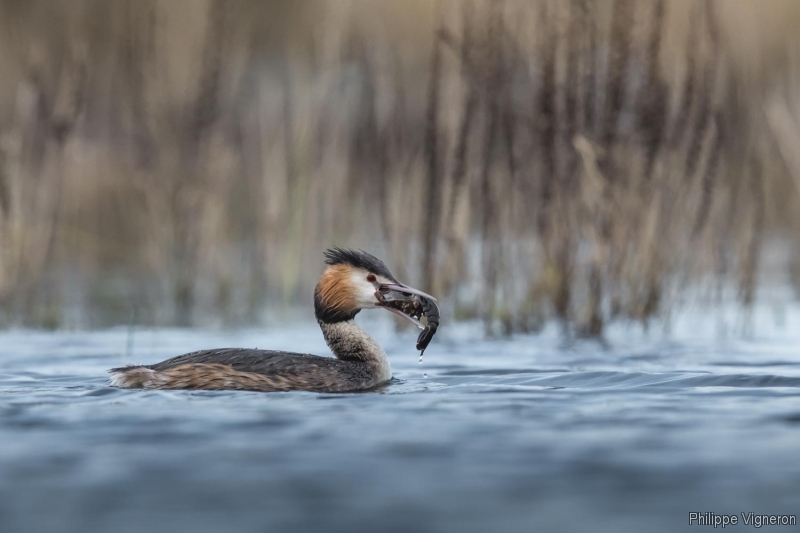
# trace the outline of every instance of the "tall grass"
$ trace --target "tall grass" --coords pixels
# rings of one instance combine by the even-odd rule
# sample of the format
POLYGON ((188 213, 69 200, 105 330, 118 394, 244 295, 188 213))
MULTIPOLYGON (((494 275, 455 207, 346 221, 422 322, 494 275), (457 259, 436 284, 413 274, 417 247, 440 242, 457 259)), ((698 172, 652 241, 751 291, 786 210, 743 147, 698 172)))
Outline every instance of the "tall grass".
MULTIPOLYGON (((441 296, 447 317, 482 319, 489 333, 531 331, 554 319, 574 334, 599 335, 611 320, 651 321, 665 316, 687 288, 737 287, 742 305, 754 303, 765 244, 790 237, 797 222, 791 136, 797 134, 798 104, 785 95, 798 88, 796 27, 749 26, 756 60, 745 60, 733 43, 750 3, 607 0, 480 1, 419 3, 200 1, 30 2, 1 1, 0 9, 0 243, 0 305, 4 323, 55 327, 136 322, 160 324, 236 323, 257 321, 294 303, 308 303, 324 247, 351 244, 384 256, 398 277, 441 296)), ((775 3, 789 18, 794 8, 775 3)))

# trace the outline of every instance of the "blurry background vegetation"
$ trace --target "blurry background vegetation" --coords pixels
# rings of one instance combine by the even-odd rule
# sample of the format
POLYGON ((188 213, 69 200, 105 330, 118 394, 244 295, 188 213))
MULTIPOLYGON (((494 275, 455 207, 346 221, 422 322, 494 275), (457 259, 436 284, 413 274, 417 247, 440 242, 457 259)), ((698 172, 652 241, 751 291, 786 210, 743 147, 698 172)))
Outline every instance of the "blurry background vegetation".
POLYGON ((440 0, 0 0, 0 326, 97 327, 123 323, 196 325, 256 323, 297 303, 310 317, 312 289, 321 270, 321 250, 332 245, 363 247, 384 258, 398 278, 441 296, 446 318, 481 318, 492 333, 535 330, 549 320, 559 320, 570 333, 598 335, 610 320, 650 321, 665 316, 687 292, 721 300, 731 293, 744 307, 753 303, 760 280, 788 285, 800 277, 800 3, 795 0, 440 0))

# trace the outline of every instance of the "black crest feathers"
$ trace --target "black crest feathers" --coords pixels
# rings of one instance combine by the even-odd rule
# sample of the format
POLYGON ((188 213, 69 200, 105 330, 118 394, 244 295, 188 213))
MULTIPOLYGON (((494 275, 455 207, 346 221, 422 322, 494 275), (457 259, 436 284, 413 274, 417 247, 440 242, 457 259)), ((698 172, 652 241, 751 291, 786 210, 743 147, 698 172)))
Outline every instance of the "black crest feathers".
POLYGON ((397 281, 386 266, 381 260, 370 254, 361 250, 342 249, 337 247, 329 249, 324 252, 325 262, 328 265, 347 264, 384 277, 396 283, 397 281))

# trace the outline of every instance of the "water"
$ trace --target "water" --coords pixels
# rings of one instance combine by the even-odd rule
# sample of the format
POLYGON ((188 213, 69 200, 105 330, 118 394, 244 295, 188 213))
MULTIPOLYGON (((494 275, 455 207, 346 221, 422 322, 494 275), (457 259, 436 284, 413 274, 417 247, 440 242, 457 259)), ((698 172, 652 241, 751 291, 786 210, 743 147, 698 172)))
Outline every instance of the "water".
POLYGON ((52 531, 89 532, 399 531, 503 532, 508 531, 688 531, 689 512, 800 514, 800 312, 786 312, 778 322, 767 317, 748 340, 726 331, 736 320, 686 315, 669 337, 619 328, 611 333, 608 348, 589 341, 566 345, 554 329, 539 336, 497 341, 480 339, 477 326, 443 326, 419 366, 414 348, 415 330, 395 334, 387 321, 366 324, 388 351, 398 380, 379 393, 348 394, 126 391, 106 387, 104 369, 132 362, 154 362, 182 352, 205 347, 242 346, 328 353, 313 323, 284 328, 223 332, 180 330, 39 333, 18 330, 0 334, 0 532, 52 531))

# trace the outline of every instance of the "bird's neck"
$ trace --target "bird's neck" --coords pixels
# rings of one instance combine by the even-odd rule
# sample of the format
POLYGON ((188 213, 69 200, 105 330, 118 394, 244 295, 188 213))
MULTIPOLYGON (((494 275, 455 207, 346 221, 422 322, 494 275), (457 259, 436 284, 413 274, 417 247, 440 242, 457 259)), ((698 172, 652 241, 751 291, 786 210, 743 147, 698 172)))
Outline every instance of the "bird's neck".
POLYGON ((391 378, 391 369, 385 352, 380 345, 352 320, 333 323, 327 323, 319 321, 326 343, 337 358, 346 361, 370 363, 376 365, 381 373, 386 375, 387 380, 391 378))

